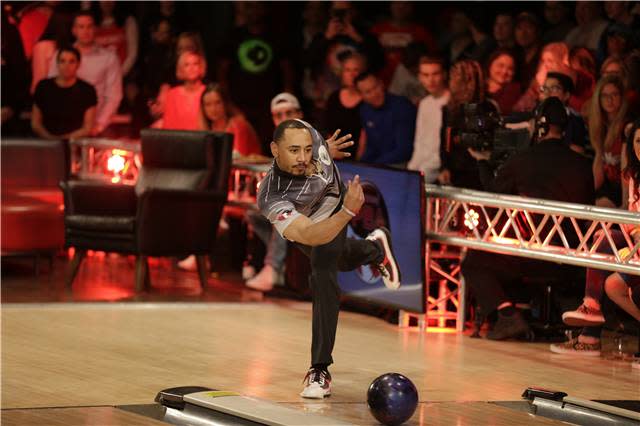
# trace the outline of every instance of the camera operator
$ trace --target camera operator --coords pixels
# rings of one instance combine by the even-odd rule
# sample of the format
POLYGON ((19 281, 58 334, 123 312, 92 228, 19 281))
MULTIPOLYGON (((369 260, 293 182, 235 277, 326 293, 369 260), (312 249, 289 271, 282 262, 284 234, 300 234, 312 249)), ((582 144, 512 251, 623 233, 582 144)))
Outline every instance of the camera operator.
MULTIPOLYGON (((536 120, 533 146, 511 156, 498 170, 495 176, 489 162, 491 151, 479 151, 469 148, 469 154, 477 160, 482 184, 486 191, 583 204, 593 204, 595 200, 593 178, 590 161, 569 148, 562 138, 568 121, 565 107, 557 97, 550 97, 541 104, 536 120)), ((506 285, 523 277, 554 276, 570 272, 571 268, 560 267, 553 263, 480 251, 469 250, 462 264, 462 273, 477 299, 480 311, 486 315, 498 309, 498 320, 486 337, 493 340, 502 340, 528 333, 529 326, 505 292, 506 285)))

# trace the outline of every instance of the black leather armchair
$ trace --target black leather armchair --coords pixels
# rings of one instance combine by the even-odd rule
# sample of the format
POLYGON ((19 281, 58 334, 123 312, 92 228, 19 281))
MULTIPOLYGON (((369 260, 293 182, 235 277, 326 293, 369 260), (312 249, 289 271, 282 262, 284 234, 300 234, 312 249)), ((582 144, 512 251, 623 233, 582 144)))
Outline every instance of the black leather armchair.
POLYGON ((136 255, 136 291, 150 286, 147 257, 196 255, 200 283, 204 290, 207 281, 206 258, 215 243, 218 225, 227 196, 233 141, 233 135, 225 133, 147 129, 141 132, 141 146, 143 161, 136 186, 112 185, 91 181, 69 181, 61 183, 65 201, 65 245, 76 249, 67 277, 67 285, 71 286, 87 250, 109 251, 136 255))

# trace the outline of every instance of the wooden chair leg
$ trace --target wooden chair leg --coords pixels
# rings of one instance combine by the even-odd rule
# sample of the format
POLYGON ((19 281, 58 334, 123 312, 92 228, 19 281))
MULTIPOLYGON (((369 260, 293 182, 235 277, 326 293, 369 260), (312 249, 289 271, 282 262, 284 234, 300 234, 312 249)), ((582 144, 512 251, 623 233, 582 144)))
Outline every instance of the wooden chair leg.
POLYGON ((73 257, 69 266, 65 282, 67 288, 71 288, 80 266, 82 262, 86 255, 86 250, 82 250, 76 249, 73 257))
POLYGON ((145 288, 146 284, 149 283, 148 279, 149 270, 146 256, 139 255, 136 259, 136 267, 135 288, 136 292, 142 292, 145 288))
POLYGON ((204 255, 197 255, 196 260, 199 278, 200 283, 202 291, 206 290, 207 282, 207 277, 208 273, 207 269, 206 256, 204 255))

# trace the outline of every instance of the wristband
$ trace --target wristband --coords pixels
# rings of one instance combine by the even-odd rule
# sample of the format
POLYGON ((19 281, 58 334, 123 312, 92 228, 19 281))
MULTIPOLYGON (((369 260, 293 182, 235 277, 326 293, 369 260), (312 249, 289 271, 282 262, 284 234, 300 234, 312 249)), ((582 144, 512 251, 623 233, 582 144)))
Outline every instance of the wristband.
POLYGON ((352 217, 356 217, 356 213, 353 212, 347 208, 343 205, 341 209, 350 216, 352 217))

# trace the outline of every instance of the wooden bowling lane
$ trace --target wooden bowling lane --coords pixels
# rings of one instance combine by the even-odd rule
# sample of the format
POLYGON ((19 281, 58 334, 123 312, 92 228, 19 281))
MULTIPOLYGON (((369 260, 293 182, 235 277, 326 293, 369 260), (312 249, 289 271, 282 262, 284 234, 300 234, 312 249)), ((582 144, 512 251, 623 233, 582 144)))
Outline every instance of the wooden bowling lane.
POLYGON ((25 409, 2 410, 0 418, 3 426, 40 426, 44 425, 53 426, 98 425, 103 426, 166 426, 166 423, 146 417, 121 410, 114 407, 70 407, 69 408, 25 409))
MULTIPOLYGON (((302 378, 308 366, 310 331, 310 305, 306 303, 265 302, 261 303, 106 303, 2 304, 2 415, 12 416, 12 409, 150 404, 159 390, 174 386, 197 385, 232 391, 306 409, 312 404, 299 398, 302 378)), ((517 401, 525 387, 536 386, 565 391, 572 396, 587 399, 637 399, 640 394, 640 372, 627 362, 602 358, 581 359, 549 353, 547 345, 479 340, 456 334, 420 333, 399 328, 372 317, 342 311, 332 368, 333 396, 321 403, 329 417, 351 413, 366 424, 374 424, 365 407, 366 391, 370 382, 380 374, 392 371, 403 373, 417 385, 422 404, 415 424, 428 424, 438 418, 450 419, 454 416, 465 416, 461 424, 488 424, 495 419, 526 415, 490 404, 485 401, 517 401), (487 421, 466 421, 477 416, 487 421)))

